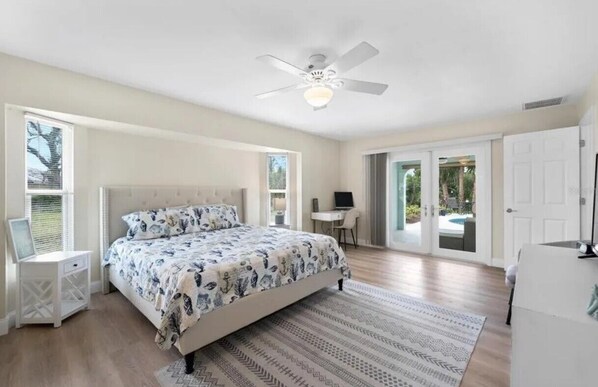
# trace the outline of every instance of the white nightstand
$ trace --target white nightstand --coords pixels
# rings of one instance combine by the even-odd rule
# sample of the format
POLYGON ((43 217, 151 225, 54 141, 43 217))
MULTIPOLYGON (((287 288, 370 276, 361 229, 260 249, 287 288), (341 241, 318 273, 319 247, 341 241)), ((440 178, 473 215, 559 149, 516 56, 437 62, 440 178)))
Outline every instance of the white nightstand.
POLYGON ((21 324, 38 323, 53 323, 55 327, 60 327, 62 320, 79 311, 88 308, 90 296, 90 251, 75 251, 65 252, 61 251, 41 255, 19 263, 18 272, 16 327, 20 328, 21 324))

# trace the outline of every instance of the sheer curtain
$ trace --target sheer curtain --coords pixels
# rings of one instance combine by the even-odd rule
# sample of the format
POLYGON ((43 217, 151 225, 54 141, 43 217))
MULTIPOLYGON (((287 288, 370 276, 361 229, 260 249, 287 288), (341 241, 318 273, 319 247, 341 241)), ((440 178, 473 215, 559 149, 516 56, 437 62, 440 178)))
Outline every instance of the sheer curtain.
POLYGON ((382 154, 365 155, 365 172, 366 206, 368 213, 370 237, 370 241, 371 245, 385 247, 386 245, 386 191, 387 169, 387 153, 380 153, 382 154))

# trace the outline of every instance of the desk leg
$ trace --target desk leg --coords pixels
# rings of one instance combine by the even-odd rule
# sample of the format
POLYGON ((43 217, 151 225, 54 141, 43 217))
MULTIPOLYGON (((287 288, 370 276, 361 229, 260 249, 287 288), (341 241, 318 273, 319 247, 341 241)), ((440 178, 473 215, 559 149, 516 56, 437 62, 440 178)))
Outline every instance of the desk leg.
POLYGON ((316 233, 316 220, 313 220, 313 233, 316 233))

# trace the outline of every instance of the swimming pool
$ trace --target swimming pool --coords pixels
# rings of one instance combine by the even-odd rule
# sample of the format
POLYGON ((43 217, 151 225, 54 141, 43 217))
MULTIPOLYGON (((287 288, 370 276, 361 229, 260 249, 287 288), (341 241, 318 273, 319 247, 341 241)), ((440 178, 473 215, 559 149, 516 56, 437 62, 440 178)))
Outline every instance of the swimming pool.
POLYGON ((449 223, 450 222, 455 224, 464 225, 466 218, 467 217, 463 217, 461 218, 455 218, 449 219, 449 223))

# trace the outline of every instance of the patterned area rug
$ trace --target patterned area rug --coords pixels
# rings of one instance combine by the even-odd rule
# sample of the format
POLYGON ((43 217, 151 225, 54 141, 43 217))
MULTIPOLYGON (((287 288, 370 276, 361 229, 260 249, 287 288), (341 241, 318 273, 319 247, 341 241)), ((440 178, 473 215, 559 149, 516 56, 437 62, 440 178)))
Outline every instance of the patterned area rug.
POLYGON ((355 281, 345 281, 344 291, 340 292, 334 287, 322 290, 289 307, 261 320, 196 352, 195 372, 189 376, 184 373, 184 361, 181 359, 155 373, 162 386, 428 386, 459 386, 486 317, 453 310, 355 281))

